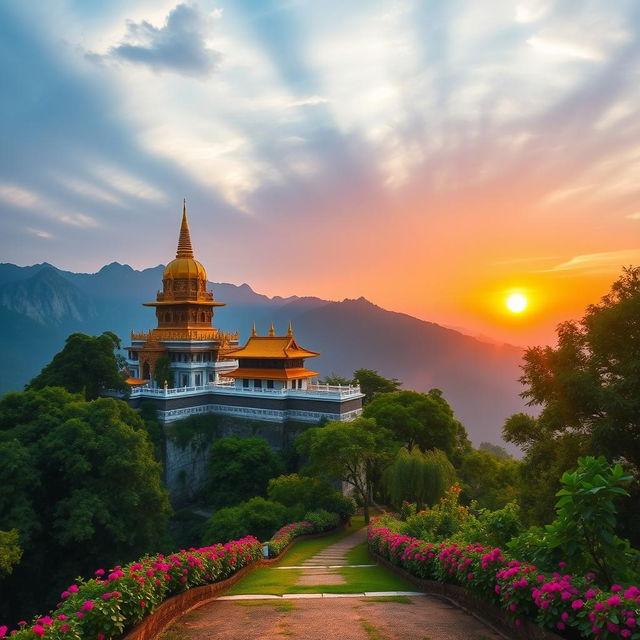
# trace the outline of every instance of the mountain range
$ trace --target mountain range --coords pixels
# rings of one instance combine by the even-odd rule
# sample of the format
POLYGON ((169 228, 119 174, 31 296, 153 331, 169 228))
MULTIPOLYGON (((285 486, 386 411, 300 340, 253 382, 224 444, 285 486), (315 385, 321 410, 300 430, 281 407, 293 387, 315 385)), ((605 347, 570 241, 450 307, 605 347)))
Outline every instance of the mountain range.
MULTIPOLYGON (((322 375, 336 373, 349 378, 357 368, 375 369, 384 376, 400 379, 404 388, 425 391, 433 387, 440 388, 476 444, 482 441, 501 443, 501 431, 505 418, 525 409, 519 381, 522 349, 509 345, 491 343, 409 315, 386 310, 362 298, 334 302, 312 297, 269 297, 256 293, 248 284, 209 283, 216 299, 228 305, 216 311, 215 326, 227 330, 240 330, 241 343, 249 336, 254 320, 260 333, 266 333, 269 323, 274 320, 278 334, 285 332, 288 321, 292 321, 297 340, 305 347, 322 352, 310 365, 322 375)), ((120 336, 126 346, 131 330, 145 330, 155 326, 154 310, 141 306, 142 302, 153 301, 162 280, 163 265, 138 271, 114 261, 93 275, 60 270, 46 263, 25 267, 0 263, 0 352, 4 360, 0 373, 0 392, 21 389, 62 347, 66 336, 78 331, 95 335, 108 330, 120 336)))

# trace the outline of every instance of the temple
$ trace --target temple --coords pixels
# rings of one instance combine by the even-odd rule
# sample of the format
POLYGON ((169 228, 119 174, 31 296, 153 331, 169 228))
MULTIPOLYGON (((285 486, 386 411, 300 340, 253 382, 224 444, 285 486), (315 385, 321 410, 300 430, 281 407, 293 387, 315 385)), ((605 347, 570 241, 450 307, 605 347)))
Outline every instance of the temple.
POLYGON ((323 418, 331 420, 349 420, 361 413, 363 395, 358 386, 334 386, 317 383, 314 379, 320 374, 305 367, 305 360, 321 354, 299 346, 290 323, 285 335, 277 335, 272 323, 266 335, 259 336, 255 326, 245 345, 240 348, 238 334, 221 331, 213 326, 214 308, 226 306, 215 300, 212 292, 208 291, 206 269, 194 257, 185 202, 183 209, 176 256, 164 269, 162 291, 157 293, 156 301, 142 304, 155 308, 157 327, 145 333, 132 332, 127 361, 131 390, 129 403, 136 408, 144 398, 154 404, 161 422, 165 424, 193 414, 211 413, 268 422, 286 423, 291 422, 316 423, 323 418))

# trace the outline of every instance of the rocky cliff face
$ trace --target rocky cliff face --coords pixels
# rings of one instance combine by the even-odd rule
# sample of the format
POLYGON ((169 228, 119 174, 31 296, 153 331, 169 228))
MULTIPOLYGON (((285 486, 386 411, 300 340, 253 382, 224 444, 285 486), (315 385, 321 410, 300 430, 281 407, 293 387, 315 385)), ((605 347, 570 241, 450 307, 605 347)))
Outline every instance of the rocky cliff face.
POLYGON ((0 306, 15 313, 22 315, 40 324, 47 325, 55 324, 60 325, 70 322, 81 323, 96 317, 98 312, 95 302, 77 287, 67 280, 54 268, 49 265, 44 267, 26 279, 7 283, 0 287, 0 306))

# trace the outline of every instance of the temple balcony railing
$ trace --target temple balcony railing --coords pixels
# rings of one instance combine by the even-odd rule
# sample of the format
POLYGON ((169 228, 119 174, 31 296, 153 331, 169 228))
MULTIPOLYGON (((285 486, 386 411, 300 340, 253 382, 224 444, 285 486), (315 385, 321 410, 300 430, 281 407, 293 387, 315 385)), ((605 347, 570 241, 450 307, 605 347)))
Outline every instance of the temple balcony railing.
POLYGON ((131 389, 130 398, 141 397, 170 398, 198 395, 209 393, 231 394, 244 396, 275 397, 285 397, 331 399, 340 399, 357 398, 363 396, 358 385, 343 386, 318 384, 311 385, 306 389, 283 389, 251 388, 239 388, 235 386, 235 382, 232 380, 197 386, 179 387, 175 388, 141 387, 135 387, 131 389))
POLYGON ((141 341, 146 342, 152 339, 159 342, 172 341, 199 341, 238 342, 239 338, 239 332, 225 332, 217 329, 204 331, 196 329, 182 329, 170 330, 161 329, 145 332, 139 332, 131 331, 130 337, 132 341, 141 341))

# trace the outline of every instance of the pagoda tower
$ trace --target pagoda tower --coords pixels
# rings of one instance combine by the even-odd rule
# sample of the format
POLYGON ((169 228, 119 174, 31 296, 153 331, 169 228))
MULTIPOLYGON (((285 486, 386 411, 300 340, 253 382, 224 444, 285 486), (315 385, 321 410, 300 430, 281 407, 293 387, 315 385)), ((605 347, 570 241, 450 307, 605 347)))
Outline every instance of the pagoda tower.
POLYGON ((207 275, 204 266, 195 259, 187 217, 186 202, 184 202, 176 256, 165 268, 163 274, 163 290, 157 293, 156 301, 142 304, 156 309, 157 327, 146 333, 132 333, 128 362, 131 385, 153 383, 159 358, 165 356, 169 357, 173 381, 167 381, 167 386, 184 387, 197 387, 218 381, 220 372, 234 367, 235 363, 221 360, 228 350, 238 345, 238 335, 222 332, 213 327, 214 308, 226 305, 214 300, 213 293, 207 290, 207 275))
POLYGON ((221 376, 234 379, 236 388, 251 391, 272 390, 276 391, 293 390, 307 390, 309 379, 320 375, 306 368, 304 362, 306 358, 320 356, 319 352, 310 351, 297 345, 290 322, 286 336, 276 336, 273 322, 267 336, 258 336, 254 322, 252 334, 244 347, 228 351, 227 355, 238 361, 238 368, 221 376))

